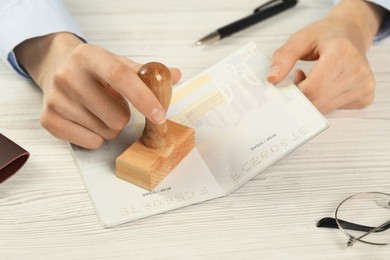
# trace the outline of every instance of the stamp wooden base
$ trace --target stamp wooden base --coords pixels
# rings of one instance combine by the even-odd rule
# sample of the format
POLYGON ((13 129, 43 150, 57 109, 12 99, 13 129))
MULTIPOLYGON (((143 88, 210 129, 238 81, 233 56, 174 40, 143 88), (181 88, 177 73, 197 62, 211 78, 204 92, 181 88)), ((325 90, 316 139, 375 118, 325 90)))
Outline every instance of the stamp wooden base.
POLYGON ((116 159, 116 172, 117 176, 147 190, 152 190, 173 170, 192 149, 195 144, 194 129, 188 127, 171 121, 167 120, 167 126, 169 130, 170 137, 167 145, 161 148, 156 149, 145 146, 140 139, 133 144, 116 159))

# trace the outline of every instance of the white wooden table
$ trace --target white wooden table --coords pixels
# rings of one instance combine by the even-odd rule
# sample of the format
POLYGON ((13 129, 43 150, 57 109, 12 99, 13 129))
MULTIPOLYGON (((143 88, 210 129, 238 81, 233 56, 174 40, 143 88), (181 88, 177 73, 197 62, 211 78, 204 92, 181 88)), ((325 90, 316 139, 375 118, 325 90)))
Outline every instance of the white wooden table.
MULTIPOLYGON (((39 119, 42 96, 40 90, 30 82, 17 76, 4 65, 0 63, 0 132, 17 142, 31 153, 29 161, 21 171, 0 186, 0 259, 239 259, 390 259, 390 247, 372 246, 360 243, 351 248, 345 246, 347 237, 338 230, 317 229, 316 223, 321 217, 332 216, 337 205, 342 199, 356 192, 369 191, 390 192, 390 38, 370 48, 368 56, 377 80, 376 103, 362 110, 338 111, 327 115, 331 125, 328 130, 274 165, 229 196, 180 209, 108 229, 101 227, 83 184, 67 143, 54 138, 40 126, 39 119)), ((269 55, 294 32, 324 15, 331 6, 333 1, 302 0, 294 9, 263 22, 211 46, 194 47, 196 40, 220 26, 246 15, 265 1, 243 0, 210 1, 206 0, 170 1, 144 0, 140 1, 64 0, 91 43, 102 46, 113 52, 141 62, 156 60, 182 69, 184 81, 190 78, 250 41, 254 41, 261 45, 269 55)), ((312 64, 301 63, 308 70, 312 64)))

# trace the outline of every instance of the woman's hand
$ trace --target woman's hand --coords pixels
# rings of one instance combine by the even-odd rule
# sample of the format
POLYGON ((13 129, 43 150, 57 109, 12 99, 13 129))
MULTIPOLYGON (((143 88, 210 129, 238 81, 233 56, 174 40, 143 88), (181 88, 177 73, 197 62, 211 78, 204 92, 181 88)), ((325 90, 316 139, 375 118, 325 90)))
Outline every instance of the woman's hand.
POLYGON ((274 52, 268 80, 275 84, 287 76, 298 60, 318 60, 307 76, 302 70, 297 70, 294 75, 294 81, 301 90, 318 109, 325 114, 339 108, 351 109, 365 107, 373 102, 375 91, 375 80, 366 56, 366 52, 379 28, 381 22, 386 12, 374 4, 364 1, 344 0, 334 7, 324 19, 314 23, 292 35, 283 46, 274 52))
MULTIPOLYGON (((165 111, 155 96, 136 74, 142 65, 120 56, 116 55, 96 46, 84 43, 72 34, 66 33, 57 33, 28 40, 17 46, 15 53, 19 61, 41 88, 44 95, 41 119, 41 125, 56 137, 89 149, 95 149, 100 147, 104 141, 116 138, 121 131, 127 124, 130 118, 129 102, 150 120, 158 124, 165 122, 166 118, 165 111)), ((181 75, 179 69, 171 68, 173 83, 179 81, 181 75)))

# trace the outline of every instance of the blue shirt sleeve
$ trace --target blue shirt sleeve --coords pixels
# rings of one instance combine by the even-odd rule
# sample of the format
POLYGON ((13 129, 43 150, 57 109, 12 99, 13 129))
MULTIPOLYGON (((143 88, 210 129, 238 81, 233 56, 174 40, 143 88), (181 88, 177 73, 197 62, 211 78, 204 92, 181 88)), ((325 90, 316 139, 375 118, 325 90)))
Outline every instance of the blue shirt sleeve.
POLYGON ((61 0, 1 0, 0 9, 0 58, 12 69, 22 76, 29 77, 28 73, 19 65, 13 52, 14 48, 19 44, 25 40, 58 32, 70 32, 82 39, 85 38, 80 30, 66 9, 61 0))
POLYGON ((377 4, 388 10, 387 16, 385 18, 382 23, 377 35, 376 34, 375 41, 377 41, 382 40, 390 35, 390 0, 370 0, 370 2, 377 4))

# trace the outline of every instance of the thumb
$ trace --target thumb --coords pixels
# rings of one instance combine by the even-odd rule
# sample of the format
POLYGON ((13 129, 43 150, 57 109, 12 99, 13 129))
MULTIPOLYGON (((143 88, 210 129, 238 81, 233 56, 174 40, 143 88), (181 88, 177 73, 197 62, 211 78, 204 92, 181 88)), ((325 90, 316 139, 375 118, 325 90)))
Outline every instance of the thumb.
POLYGON ((297 37, 296 34, 288 38, 287 42, 274 52, 271 64, 267 78, 268 82, 275 84, 279 82, 287 76, 294 66, 296 62, 304 57, 311 56, 311 54, 314 50, 312 49, 312 45, 309 40, 302 37, 297 37))

